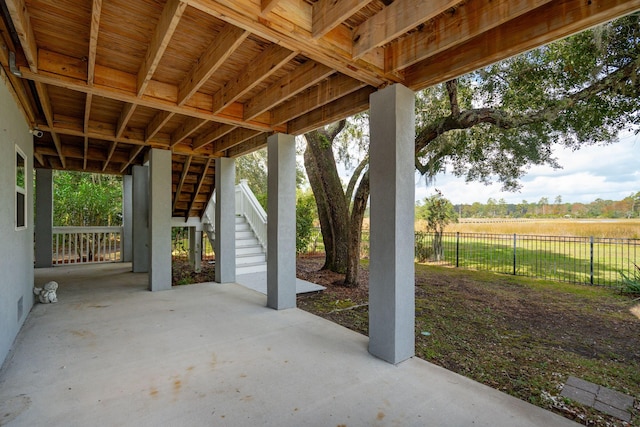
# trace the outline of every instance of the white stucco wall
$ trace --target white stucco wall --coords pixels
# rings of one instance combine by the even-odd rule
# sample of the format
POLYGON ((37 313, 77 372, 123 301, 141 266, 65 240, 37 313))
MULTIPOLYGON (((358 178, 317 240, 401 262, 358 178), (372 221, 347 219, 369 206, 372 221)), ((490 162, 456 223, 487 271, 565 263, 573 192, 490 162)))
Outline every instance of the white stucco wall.
POLYGON ((33 232, 34 228, 33 217, 33 150, 32 137, 24 117, 8 89, 4 76, 0 76, 0 365, 3 363, 20 329, 33 305, 34 297, 32 290, 34 281, 33 264, 33 232), (16 144, 26 156, 26 191, 27 229, 15 230, 15 182, 16 144), (19 316, 19 301, 22 297, 22 312, 19 316))

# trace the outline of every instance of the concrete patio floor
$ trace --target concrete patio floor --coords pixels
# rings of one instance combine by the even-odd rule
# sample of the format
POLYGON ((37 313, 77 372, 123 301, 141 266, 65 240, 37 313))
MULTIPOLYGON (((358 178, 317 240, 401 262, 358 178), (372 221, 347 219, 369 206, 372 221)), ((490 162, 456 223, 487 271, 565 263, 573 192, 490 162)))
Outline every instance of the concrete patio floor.
POLYGON ((146 291, 146 275, 129 273, 130 264, 105 264, 91 267, 83 266, 36 270, 36 282, 59 281, 58 304, 36 305, 17 339, 12 354, 0 373, 0 426, 257 426, 561 426, 576 425, 568 420, 414 357, 396 367, 368 355, 366 337, 298 309, 275 311, 265 307, 266 296, 236 284, 205 283, 154 293, 146 291))

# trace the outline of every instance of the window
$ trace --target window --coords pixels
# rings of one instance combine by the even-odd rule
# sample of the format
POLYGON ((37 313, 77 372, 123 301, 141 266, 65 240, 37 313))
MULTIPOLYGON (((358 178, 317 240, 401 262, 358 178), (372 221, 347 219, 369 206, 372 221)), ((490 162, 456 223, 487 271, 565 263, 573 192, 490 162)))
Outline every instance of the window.
POLYGON ((26 183, 27 179, 26 174, 26 167, 25 156, 20 149, 16 145, 16 162, 15 177, 16 199, 16 214, 15 219, 16 229, 22 229, 26 228, 27 212, 26 204, 27 196, 27 188, 26 183))

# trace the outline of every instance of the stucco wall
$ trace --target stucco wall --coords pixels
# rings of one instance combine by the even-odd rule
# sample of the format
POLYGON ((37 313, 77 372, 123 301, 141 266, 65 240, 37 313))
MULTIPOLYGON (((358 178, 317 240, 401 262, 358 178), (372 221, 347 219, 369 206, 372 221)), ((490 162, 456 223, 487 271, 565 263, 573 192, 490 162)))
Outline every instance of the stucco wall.
POLYGON ((0 76, 0 365, 4 362, 11 347, 34 302, 32 290, 34 281, 33 266, 33 152, 32 136, 22 113, 16 105, 13 97, 9 91, 4 76, 0 76), (16 144, 26 156, 26 201, 27 217, 25 229, 16 230, 15 221, 15 182, 16 144), (19 310, 20 300, 23 307, 19 310))

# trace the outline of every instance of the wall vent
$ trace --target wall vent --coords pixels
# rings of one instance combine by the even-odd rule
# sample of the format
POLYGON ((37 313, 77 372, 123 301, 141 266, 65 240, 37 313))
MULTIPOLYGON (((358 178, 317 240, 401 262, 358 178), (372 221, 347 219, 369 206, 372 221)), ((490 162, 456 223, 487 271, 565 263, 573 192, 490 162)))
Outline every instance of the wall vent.
POLYGON ((20 297, 17 303, 17 322, 19 323, 23 315, 23 297, 20 297))

